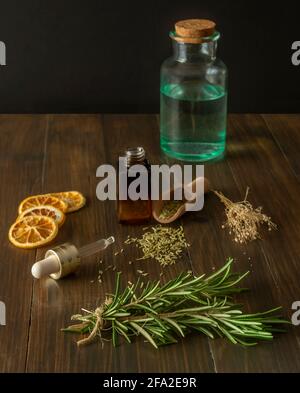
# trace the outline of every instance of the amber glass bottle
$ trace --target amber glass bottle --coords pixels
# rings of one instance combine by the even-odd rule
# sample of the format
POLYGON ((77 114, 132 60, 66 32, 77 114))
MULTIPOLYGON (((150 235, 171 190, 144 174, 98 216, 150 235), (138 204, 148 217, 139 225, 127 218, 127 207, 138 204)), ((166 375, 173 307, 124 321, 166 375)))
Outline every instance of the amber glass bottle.
POLYGON ((117 213, 119 222, 127 224, 137 224, 146 222, 150 220, 152 216, 151 194, 150 183, 151 176, 150 175, 150 165, 146 157, 144 148, 140 147, 134 148, 129 148, 125 151, 124 158, 126 168, 125 169, 125 174, 127 181, 126 200, 121 200, 119 192, 118 198, 117 213), (134 200, 130 200, 128 193, 128 189, 131 183, 141 175, 133 176, 129 176, 128 169, 136 164, 144 166, 147 174, 148 188, 148 192, 147 199, 143 200, 142 199, 134 200))

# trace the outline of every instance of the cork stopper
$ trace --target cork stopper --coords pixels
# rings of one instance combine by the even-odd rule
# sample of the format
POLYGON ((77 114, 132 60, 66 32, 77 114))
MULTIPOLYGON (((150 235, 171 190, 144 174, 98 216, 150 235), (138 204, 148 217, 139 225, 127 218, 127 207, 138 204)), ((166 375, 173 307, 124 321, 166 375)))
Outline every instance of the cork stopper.
POLYGON ((191 43, 201 43, 205 37, 211 36, 215 31, 216 25, 213 21, 205 19, 188 19, 186 20, 178 21, 175 25, 175 30, 176 34, 173 38, 178 42, 191 43))

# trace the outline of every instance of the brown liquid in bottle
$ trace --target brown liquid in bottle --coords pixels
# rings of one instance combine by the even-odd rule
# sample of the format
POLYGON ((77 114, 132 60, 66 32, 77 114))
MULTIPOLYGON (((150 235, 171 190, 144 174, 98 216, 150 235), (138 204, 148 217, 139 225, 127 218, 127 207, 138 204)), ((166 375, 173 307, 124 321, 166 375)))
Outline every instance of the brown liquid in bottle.
MULTIPOLYGON (((130 199, 127 193, 127 200, 122 200, 118 199, 117 213, 119 222, 127 224, 137 224, 144 223, 150 220, 152 216, 152 211, 150 181, 150 165, 147 160, 145 155, 145 151, 141 146, 136 148, 131 148, 126 150, 125 155, 127 167, 127 170, 133 165, 137 164, 142 165, 146 168, 148 175, 148 200, 141 200, 141 199, 134 201, 130 199)), ((135 177, 129 177, 127 172, 127 192, 129 186, 132 181, 136 179, 135 177)))

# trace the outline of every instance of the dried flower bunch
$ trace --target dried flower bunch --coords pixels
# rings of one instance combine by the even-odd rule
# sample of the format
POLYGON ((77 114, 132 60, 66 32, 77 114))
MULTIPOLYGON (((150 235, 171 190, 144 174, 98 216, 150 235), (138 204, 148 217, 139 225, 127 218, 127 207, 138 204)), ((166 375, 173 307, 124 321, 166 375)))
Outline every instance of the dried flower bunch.
POLYGON ((134 284, 130 283, 122 292, 120 288, 120 272, 117 276, 115 293, 106 298, 104 303, 93 311, 82 309, 85 313, 75 315, 71 318, 80 322, 63 330, 69 332, 85 334, 88 336, 78 341, 78 345, 90 343, 97 337, 103 342, 104 337, 111 339, 114 346, 117 346, 118 338, 123 337, 129 344, 135 336, 141 335, 156 348, 164 344, 176 343, 178 337, 185 337, 189 332, 201 333, 213 339, 217 337, 224 337, 234 344, 239 344, 247 346, 256 344, 258 340, 273 340, 273 332, 283 331, 276 326, 286 322, 280 316, 276 315, 279 308, 256 314, 246 314, 242 312, 240 305, 234 305, 227 296, 243 291, 237 284, 249 273, 239 274, 231 273, 232 258, 221 269, 207 278, 203 275, 196 278, 189 273, 183 273, 165 284, 161 284, 160 281, 150 281, 145 284, 139 280, 134 284))
POLYGON ((278 227, 273 223, 270 217, 262 213, 262 207, 254 208, 247 199, 249 190, 249 188, 247 188, 244 200, 239 202, 233 202, 222 194, 221 192, 214 191, 221 201, 225 206, 225 213, 228 221, 223 226, 223 228, 228 227, 229 229, 229 233, 234 235, 234 240, 239 243, 245 243, 260 238, 259 229, 262 224, 266 224, 269 231, 278 227))
POLYGON ((152 258, 159 262, 163 266, 171 265, 175 263, 179 256, 181 256, 184 250, 188 246, 182 226, 175 228, 158 225, 151 228, 151 231, 145 232, 141 238, 129 238, 124 242, 127 244, 135 243, 138 248, 142 251, 144 255, 136 260, 143 260, 152 258))

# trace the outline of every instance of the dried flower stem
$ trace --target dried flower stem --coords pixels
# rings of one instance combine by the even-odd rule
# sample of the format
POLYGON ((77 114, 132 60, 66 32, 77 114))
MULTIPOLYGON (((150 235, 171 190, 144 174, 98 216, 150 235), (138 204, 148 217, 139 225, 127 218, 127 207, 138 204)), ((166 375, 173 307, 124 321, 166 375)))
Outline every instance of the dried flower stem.
POLYGON ((243 201, 237 202, 233 202, 222 194, 221 192, 214 191, 214 192, 225 206, 225 213, 228 221, 222 227, 229 227, 229 233, 234 235, 234 240, 239 243, 245 243, 260 238, 259 229, 262 224, 266 224, 269 231, 278 227, 273 223, 270 217, 262 213, 262 207, 254 208, 248 200, 249 187, 248 187, 243 201))

